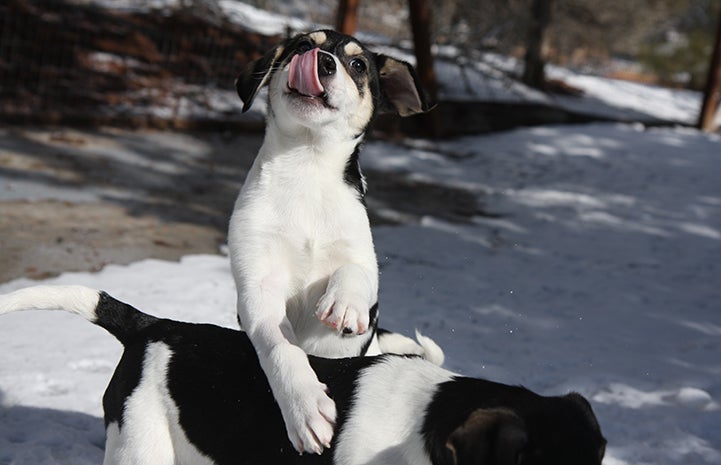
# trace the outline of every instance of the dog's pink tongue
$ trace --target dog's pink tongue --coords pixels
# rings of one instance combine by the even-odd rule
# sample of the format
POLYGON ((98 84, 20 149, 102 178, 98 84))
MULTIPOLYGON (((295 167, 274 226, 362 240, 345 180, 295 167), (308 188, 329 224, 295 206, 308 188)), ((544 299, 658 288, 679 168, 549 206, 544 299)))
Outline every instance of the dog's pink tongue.
POLYGON ((288 83, 290 88, 295 90, 302 94, 310 96, 319 96, 323 94, 324 89, 318 78, 317 61, 318 48, 315 48, 303 54, 293 56, 289 66, 289 78, 288 83))

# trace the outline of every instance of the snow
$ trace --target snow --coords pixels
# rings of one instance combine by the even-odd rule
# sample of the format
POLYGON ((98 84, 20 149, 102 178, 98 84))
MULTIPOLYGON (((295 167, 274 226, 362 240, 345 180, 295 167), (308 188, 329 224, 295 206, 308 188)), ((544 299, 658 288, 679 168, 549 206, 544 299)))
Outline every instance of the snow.
POLYGON ((610 117, 625 115, 629 118, 637 117, 643 115, 665 121, 671 121, 691 125, 697 122, 701 101, 701 93, 693 91, 680 89, 672 89, 609 78, 601 78, 567 70, 549 65, 548 78, 560 79, 569 85, 584 90, 584 98, 563 97, 559 96, 555 97, 556 103, 565 108, 579 111, 590 114, 606 115, 610 117))
POLYGON ((313 29, 315 28, 313 24, 287 16, 283 16, 259 9, 247 4, 231 0, 221 0, 219 4, 230 21, 242 25, 255 31, 267 35, 284 35, 288 30, 299 31, 313 29))
MULTIPOLYGON (((637 123, 541 127, 441 141, 368 142, 360 160, 371 172, 425 181, 471 192, 489 215, 478 215, 463 223, 450 223, 429 214, 416 223, 373 228, 381 274, 381 326, 411 335, 416 328, 439 343, 446 353, 446 366, 461 373, 529 387, 545 395, 577 391, 590 398, 609 443, 605 465, 721 464, 721 137, 685 128, 647 128, 637 123)), ((55 312, 26 312, 0 317, 0 465, 101 464, 104 438, 101 396, 121 353, 120 344, 101 329, 71 315, 55 312)), ((152 314, 183 320, 235 327, 234 290, 227 257, 220 255, 194 255, 177 262, 145 260, 126 266, 111 265, 96 273, 66 273, 43 284, 80 284, 99 288, 152 314)), ((557 69, 552 71, 587 92, 588 99, 556 99, 564 104, 616 115, 648 116, 687 123, 695 119, 700 95, 592 77, 557 69)), ((471 70, 468 87, 497 98, 550 99, 471 70)), ((13 182, 12 197, 93 198, 102 194, 39 187, 13 182)), ((164 154, 195 146, 191 135, 166 134, 164 154)), ((232 3, 245 23, 257 23, 253 11, 233 2, 221 2, 225 9, 232 3)), ((0 285, 0 294, 39 282, 21 279, 0 285)), ((171 173, 181 161, 170 155, 155 169, 171 173)), ((445 68, 439 74, 448 82, 462 82, 455 69, 445 68)), ((102 157, 134 156, 114 149, 95 153, 102 157)), ((389 215, 405 218, 399 206, 383 205, 389 215)), ((369 201, 373 201, 373 175, 369 175, 369 201)), ((463 93, 448 84, 447 92, 463 93)))

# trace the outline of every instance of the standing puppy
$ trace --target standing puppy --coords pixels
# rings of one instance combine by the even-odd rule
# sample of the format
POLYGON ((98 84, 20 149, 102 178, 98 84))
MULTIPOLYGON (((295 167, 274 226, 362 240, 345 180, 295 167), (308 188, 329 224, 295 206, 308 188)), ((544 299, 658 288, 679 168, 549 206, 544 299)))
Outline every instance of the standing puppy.
POLYGON ((309 364, 307 354, 334 358, 380 353, 376 332, 377 319, 378 268, 364 202, 365 184, 358 162, 359 147, 372 118, 380 111, 392 111, 404 116, 426 111, 429 106, 409 64, 368 51, 354 38, 324 29, 286 40, 255 63, 235 81, 246 111, 262 86, 269 85, 269 102, 265 139, 238 198, 231 218, 228 238, 232 268, 238 292, 238 316, 255 349, 280 409, 292 444, 300 452, 320 452, 331 443, 336 407, 309 364))

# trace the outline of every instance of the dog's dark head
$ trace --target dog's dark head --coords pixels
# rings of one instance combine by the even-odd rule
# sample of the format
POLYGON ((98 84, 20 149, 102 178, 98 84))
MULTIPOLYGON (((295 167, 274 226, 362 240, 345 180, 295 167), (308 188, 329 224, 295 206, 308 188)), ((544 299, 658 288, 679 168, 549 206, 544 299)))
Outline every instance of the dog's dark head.
MULTIPOLYGON (((490 406, 479 407, 454 418, 449 424, 440 427, 441 434, 426 434, 434 465, 601 465, 605 452, 606 442, 601 433, 600 427, 589 402, 581 395, 574 393, 560 397, 542 397, 522 388, 506 386, 507 390, 490 390, 483 393, 483 402, 490 406)), ((433 429, 426 418, 426 428, 433 429)))
POLYGON ((392 112, 405 116, 427 111, 430 107, 413 69, 408 63, 384 55, 371 52, 353 37, 328 30, 320 30, 287 39, 249 66, 236 80, 236 90, 244 103, 243 112, 249 109, 260 88, 269 84, 269 117, 283 120, 278 123, 285 127, 301 126, 313 129, 331 126, 333 130, 356 135, 362 134, 375 114, 382 112, 392 112))

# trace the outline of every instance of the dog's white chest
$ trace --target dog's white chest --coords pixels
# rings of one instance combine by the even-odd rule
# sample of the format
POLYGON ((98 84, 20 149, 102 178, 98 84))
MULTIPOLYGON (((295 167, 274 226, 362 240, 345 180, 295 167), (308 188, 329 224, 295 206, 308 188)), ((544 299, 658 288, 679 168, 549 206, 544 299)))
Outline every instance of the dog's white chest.
POLYGON ((341 182, 333 182, 313 176, 300 180, 277 179, 261 187, 253 193, 253 198, 243 199, 249 203, 248 213, 255 218, 250 218, 251 222, 257 222, 259 228, 265 231, 288 255, 288 259, 294 259, 313 267, 337 266, 337 261, 346 259, 349 251, 363 245, 363 241, 369 239, 365 233, 369 228, 367 217, 364 207, 349 187, 341 182))
POLYGON ((281 270, 290 281, 291 297, 310 292, 309 299, 320 297, 310 288, 313 283, 319 284, 341 265, 348 262, 356 262, 376 269, 376 262, 367 214, 357 192, 342 179, 342 166, 335 166, 332 160, 318 160, 297 153, 266 160, 260 155, 250 172, 236 204, 230 225, 229 242, 235 257, 243 266, 261 273, 281 270))

